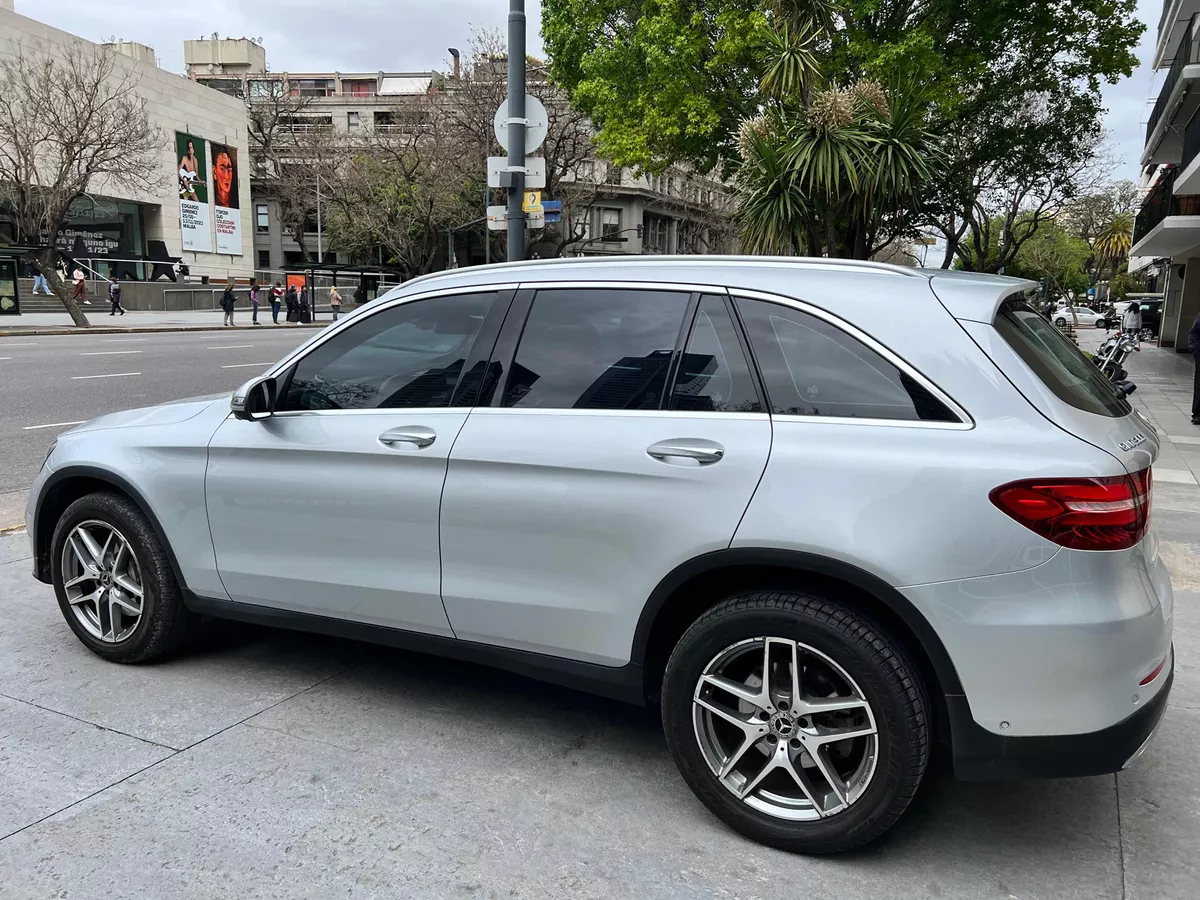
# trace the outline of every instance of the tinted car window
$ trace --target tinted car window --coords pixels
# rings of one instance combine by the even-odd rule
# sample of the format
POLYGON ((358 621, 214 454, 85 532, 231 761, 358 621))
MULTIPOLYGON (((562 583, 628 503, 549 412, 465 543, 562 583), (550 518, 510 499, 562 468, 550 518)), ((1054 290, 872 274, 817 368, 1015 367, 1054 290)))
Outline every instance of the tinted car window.
POLYGON ((1121 417, 1130 414, 1131 406, 1115 393, 1109 382, 1100 371, 1074 344, 1042 317, 1023 299, 1013 299, 1002 304, 997 314, 994 326, 1001 336, 1058 398, 1076 408, 1103 416, 1121 417))
POLYGON ((660 409, 667 375, 690 297, 685 293, 608 289, 564 289, 541 291, 535 297, 519 343, 503 397, 504 407, 559 409, 660 409))
POLYGON ((676 410, 712 412, 763 412, 762 406, 759 400, 746 359, 724 299, 716 296, 705 296, 701 300, 681 362, 672 395, 670 408, 676 410))
POLYGON ((367 317, 321 345, 299 361, 279 409, 283 410, 369 409, 449 406, 468 354, 497 295, 493 292, 426 299, 402 305, 367 317))
POLYGON ((793 308, 764 301, 737 298, 737 304, 749 334, 751 345, 760 367, 771 407, 775 414, 901 420, 958 421, 957 417, 917 381, 860 341, 826 321, 793 308))

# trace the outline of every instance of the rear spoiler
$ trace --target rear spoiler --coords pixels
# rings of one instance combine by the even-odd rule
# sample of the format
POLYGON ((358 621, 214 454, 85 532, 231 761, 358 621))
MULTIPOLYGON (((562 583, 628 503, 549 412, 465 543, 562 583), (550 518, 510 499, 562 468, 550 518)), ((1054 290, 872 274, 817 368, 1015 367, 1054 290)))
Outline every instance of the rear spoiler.
POLYGON ((1040 285, 1034 281, 997 275, 946 271, 933 275, 930 280, 932 290, 942 304, 956 319, 991 324, 1001 304, 1014 296, 1040 289, 1040 285))

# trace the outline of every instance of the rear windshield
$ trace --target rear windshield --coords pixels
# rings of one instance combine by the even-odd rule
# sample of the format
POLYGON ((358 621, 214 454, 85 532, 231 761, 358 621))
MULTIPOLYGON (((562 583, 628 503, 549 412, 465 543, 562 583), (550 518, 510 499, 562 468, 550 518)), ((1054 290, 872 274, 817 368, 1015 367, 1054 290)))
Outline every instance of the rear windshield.
POLYGON ((1013 299, 1002 304, 997 314, 995 327, 1002 337, 1056 396, 1067 404, 1090 413, 1116 418, 1130 414, 1131 406, 1113 390, 1109 382, 1092 362, 1054 326, 1023 299, 1013 299))

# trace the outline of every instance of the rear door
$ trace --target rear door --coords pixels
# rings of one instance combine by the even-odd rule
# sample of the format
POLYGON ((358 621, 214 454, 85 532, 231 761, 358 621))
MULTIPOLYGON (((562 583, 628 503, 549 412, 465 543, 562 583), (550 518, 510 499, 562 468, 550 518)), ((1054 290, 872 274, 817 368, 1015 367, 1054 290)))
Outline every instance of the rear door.
POLYGON ((771 447, 771 427, 725 297, 667 286, 548 286, 515 301, 498 345, 497 361, 504 374, 490 406, 473 410, 452 451, 441 513, 443 601, 457 637, 613 666, 628 662, 638 616, 657 583, 675 567, 696 556, 728 547, 764 470, 771 447))

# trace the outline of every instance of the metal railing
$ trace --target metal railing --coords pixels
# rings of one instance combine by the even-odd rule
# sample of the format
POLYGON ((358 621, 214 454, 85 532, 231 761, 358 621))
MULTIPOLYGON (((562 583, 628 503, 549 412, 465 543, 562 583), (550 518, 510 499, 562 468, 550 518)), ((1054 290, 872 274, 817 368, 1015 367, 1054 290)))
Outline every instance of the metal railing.
POLYGON ((1147 123, 1146 142, 1148 143, 1158 123, 1166 111, 1169 101, 1186 65, 1197 62, 1196 48, 1193 43, 1193 38, 1196 21, 1195 14, 1189 22, 1169 69, 1147 123))
POLYGON ((1181 170, 1186 168, 1189 164, 1200 152, 1200 111, 1190 119, 1184 131, 1183 151, 1180 166, 1181 170))
POLYGON ((1135 245, 1169 216, 1200 215, 1200 195, 1175 195, 1173 190, 1179 168, 1170 168, 1151 190, 1145 199, 1135 221, 1133 240, 1135 245))

